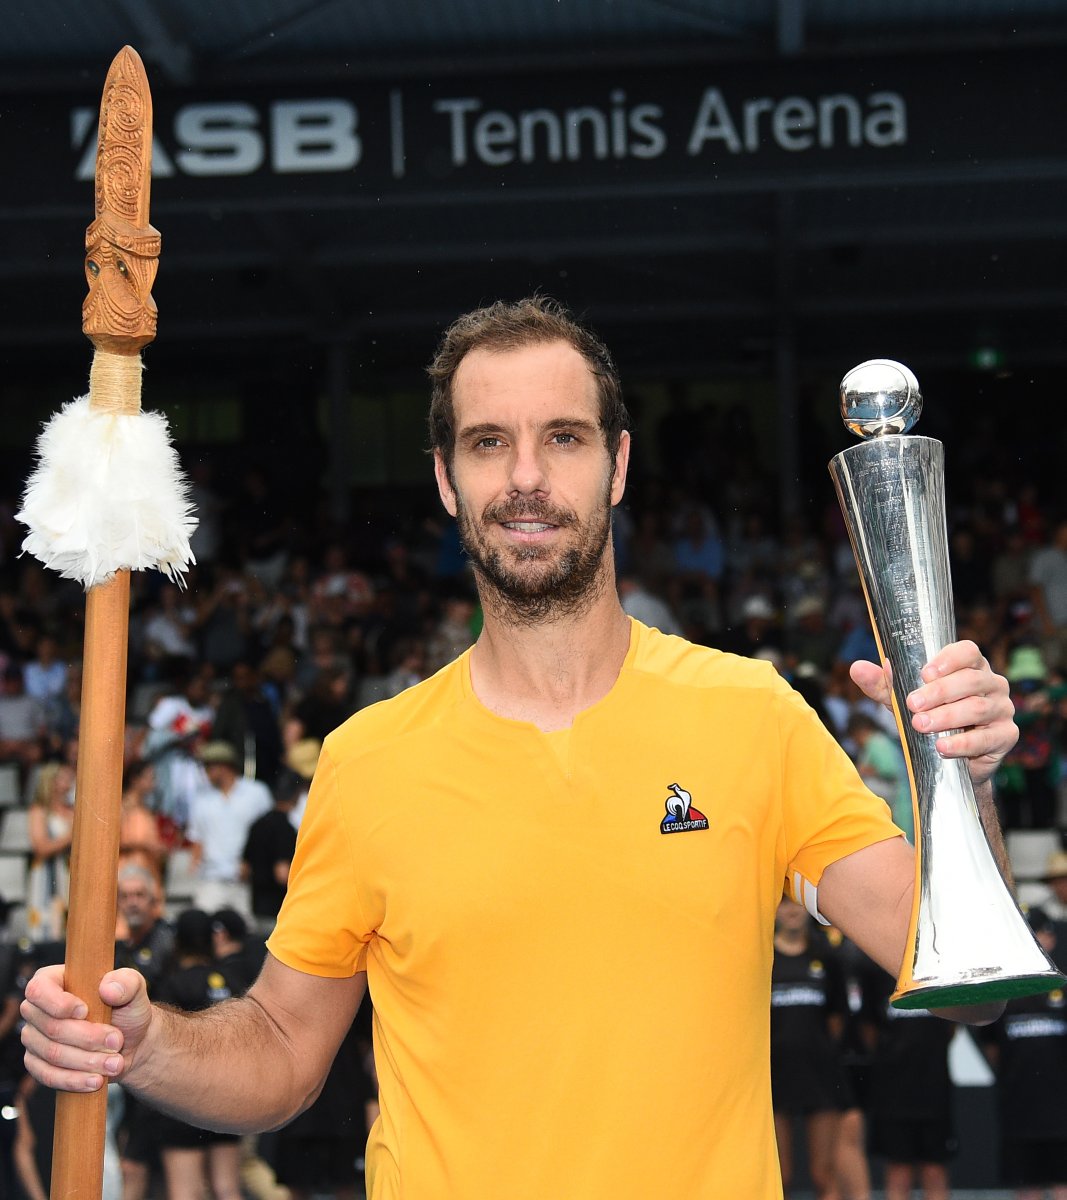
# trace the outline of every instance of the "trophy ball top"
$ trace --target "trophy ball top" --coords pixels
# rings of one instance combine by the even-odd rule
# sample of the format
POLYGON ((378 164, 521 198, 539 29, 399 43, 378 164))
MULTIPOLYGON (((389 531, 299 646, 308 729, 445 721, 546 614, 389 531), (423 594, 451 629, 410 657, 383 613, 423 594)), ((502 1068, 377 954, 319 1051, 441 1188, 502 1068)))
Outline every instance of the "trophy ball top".
POLYGON ((906 433, 915 425, 922 411, 922 398, 917 379, 905 365, 891 360, 876 359, 866 361, 851 369, 843 378, 840 385, 841 416, 846 426, 859 437, 867 438, 906 433))

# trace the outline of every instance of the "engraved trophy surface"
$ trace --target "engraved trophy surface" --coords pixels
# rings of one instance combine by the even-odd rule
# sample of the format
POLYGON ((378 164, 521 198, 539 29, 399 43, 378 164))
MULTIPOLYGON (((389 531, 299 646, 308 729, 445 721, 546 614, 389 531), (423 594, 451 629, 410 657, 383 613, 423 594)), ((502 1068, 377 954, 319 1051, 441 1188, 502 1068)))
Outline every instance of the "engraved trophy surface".
POLYGON ((912 727, 905 697, 922 684, 921 669, 956 636, 945 517, 943 445, 937 440, 907 434, 919 417, 923 402, 915 376, 902 364, 873 359, 852 369, 841 382, 841 413, 846 426, 864 440, 833 457, 830 470, 847 525, 882 661, 891 664, 893 708, 910 775, 916 831, 916 883, 908 947, 892 1001, 899 1008, 947 1007, 1046 992, 1063 985, 1064 979, 1034 938, 996 864, 982 827, 966 761, 941 758, 935 745, 938 734, 921 734, 912 727))

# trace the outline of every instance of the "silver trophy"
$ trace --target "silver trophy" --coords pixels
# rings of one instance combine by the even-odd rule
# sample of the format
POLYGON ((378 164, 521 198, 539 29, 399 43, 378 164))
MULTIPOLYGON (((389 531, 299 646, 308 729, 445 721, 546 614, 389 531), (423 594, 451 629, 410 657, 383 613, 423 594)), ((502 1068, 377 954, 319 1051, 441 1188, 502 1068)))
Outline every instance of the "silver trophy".
POLYGON ((873 359, 852 369, 840 383, 841 411, 846 427, 865 440, 836 455, 829 465, 850 536, 882 661, 890 662, 894 711, 911 779, 916 835, 916 883, 908 947, 892 1000, 898 1008, 947 1007, 1046 992, 1066 982, 1034 938, 998 868, 985 835, 965 760, 941 758, 934 745, 938 734, 922 734, 913 729, 905 697, 922 684, 921 669, 956 636, 945 517, 943 445, 937 440, 907 434, 919 417, 923 401, 914 375, 903 364, 873 359))

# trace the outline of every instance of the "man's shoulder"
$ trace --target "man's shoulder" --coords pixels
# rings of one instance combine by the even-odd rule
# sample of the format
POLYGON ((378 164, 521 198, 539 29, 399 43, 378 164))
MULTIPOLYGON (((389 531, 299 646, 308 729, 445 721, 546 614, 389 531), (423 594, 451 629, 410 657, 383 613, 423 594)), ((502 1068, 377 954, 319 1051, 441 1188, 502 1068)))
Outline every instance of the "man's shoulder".
POLYGON ((324 751, 336 762, 401 739, 437 730, 461 709, 468 698, 464 684, 467 654, 463 654, 431 676, 389 699, 380 701, 358 711, 327 737, 324 744, 324 751))
POLYGON ((735 688, 787 695, 792 691, 769 662, 750 658, 691 642, 635 621, 637 644, 632 660, 632 671, 639 677, 653 678, 682 687, 701 689, 735 688))

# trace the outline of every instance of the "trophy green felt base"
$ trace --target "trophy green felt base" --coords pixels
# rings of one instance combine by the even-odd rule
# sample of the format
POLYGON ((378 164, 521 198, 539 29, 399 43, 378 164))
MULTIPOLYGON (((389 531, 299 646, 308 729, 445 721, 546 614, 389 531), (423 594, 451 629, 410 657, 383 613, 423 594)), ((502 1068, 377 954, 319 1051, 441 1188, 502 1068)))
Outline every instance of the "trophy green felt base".
POLYGON ((904 993, 895 993, 891 998, 892 1006, 899 1009, 933 1009, 991 1003, 1040 994, 1067 987, 1067 977, 1055 970, 1046 973, 984 980, 964 981, 953 984, 914 988, 904 993))

